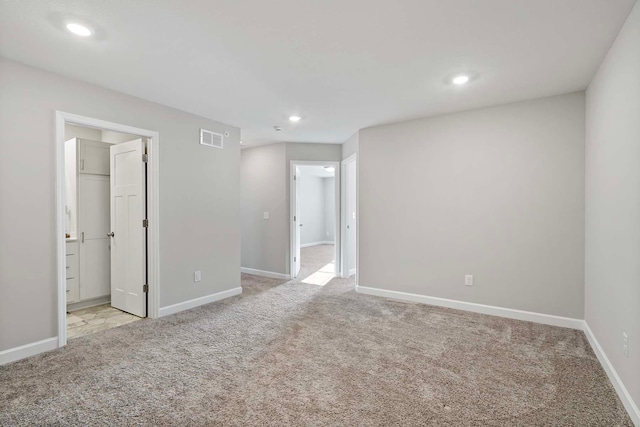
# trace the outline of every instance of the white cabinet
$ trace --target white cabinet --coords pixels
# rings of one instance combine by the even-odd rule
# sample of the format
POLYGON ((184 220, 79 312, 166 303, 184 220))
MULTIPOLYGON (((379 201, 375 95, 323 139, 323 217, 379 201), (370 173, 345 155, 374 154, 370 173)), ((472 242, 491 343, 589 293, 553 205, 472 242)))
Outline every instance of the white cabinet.
POLYGON ((79 301, 79 291, 78 268, 78 246, 76 241, 66 241, 66 300, 67 304, 74 303, 79 301))
POLYGON ((73 138, 65 142, 65 186, 66 198, 65 202, 66 224, 66 232, 73 238, 79 237, 78 222, 78 180, 79 174, 88 174, 109 176, 110 172, 110 153, 109 148, 112 144, 79 138, 73 138))
POLYGON ((110 238, 106 236, 110 229, 110 149, 111 144, 79 138, 75 138, 65 142, 65 163, 67 198, 66 202, 68 226, 67 231, 73 238, 77 237, 77 241, 67 243, 67 304, 81 302, 110 295, 110 238))
POLYGON ((83 139, 77 138, 77 145, 78 173, 85 174, 110 175, 110 152, 109 148, 111 144, 83 139))

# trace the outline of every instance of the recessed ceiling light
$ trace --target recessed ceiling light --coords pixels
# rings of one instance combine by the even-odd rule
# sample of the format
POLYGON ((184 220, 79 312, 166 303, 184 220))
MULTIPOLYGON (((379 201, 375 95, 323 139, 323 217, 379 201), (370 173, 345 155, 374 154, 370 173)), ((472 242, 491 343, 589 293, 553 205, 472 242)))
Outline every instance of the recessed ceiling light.
POLYGON ((294 116, 290 116, 289 119, 292 122, 297 122, 301 120, 301 117, 299 116, 292 115, 294 116))
POLYGON ((68 23, 66 26, 67 29, 74 34, 82 37, 86 37, 92 35, 92 31, 87 27, 80 24, 74 23, 68 23))
POLYGON ((459 76, 455 76, 452 80, 452 83, 458 85, 463 85, 467 83, 470 79, 468 75, 457 75, 459 76))

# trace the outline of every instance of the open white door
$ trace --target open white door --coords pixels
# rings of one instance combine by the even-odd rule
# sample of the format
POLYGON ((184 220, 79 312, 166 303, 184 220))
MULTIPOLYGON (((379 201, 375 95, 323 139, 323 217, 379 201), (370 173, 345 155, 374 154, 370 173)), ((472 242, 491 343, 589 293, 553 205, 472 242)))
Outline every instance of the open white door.
POLYGON ((141 317, 146 317, 146 229, 143 225, 146 215, 146 173, 143 158, 145 151, 145 143, 143 138, 110 146, 111 234, 111 306, 141 317))
POLYGON ((347 262, 347 276, 353 276, 356 272, 356 247, 357 243, 356 238, 356 216, 356 193, 357 189, 356 184, 356 163, 355 160, 346 164, 346 204, 347 216, 346 220, 347 244, 347 252, 346 256, 347 262))
POLYGON ((294 238, 295 245, 294 268, 294 273, 291 278, 297 277, 300 271, 301 266, 300 257, 300 236, 301 234, 300 229, 301 223, 300 219, 299 198, 299 186, 300 170, 297 166, 295 169, 295 176, 294 180, 295 190, 295 201, 294 226, 295 240, 294 238))

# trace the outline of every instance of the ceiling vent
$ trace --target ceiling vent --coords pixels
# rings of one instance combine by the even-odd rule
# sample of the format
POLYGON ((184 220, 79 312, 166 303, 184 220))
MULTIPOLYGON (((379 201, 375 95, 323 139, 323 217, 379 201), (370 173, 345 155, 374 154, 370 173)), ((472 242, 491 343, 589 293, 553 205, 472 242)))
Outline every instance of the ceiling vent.
POLYGON ((218 148, 223 149, 223 135, 218 133, 213 132, 205 129, 200 129, 200 144, 209 147, 218 148))

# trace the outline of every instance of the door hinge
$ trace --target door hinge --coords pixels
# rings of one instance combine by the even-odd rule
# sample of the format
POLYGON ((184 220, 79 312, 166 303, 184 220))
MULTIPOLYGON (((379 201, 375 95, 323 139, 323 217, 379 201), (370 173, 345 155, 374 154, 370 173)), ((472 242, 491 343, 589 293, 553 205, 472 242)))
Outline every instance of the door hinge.
POLYGON ((294 258, 294 262, 298 261, 297 260, 295 256, 294 258))
POLYGON ((143 163, 147 163, 148 161, 148 155, 149 154, 145 153, 142 155, 142 159, 143 163))
POLYGON ((145 229, 146 228, 149 226, 149 222, 148 219, 143 219, 142 221, 142 225, 145 229))
POLYGON ((295 223, 296 221, 296 217, 294 214, 294 219, 293 219, 295 223))
POLYGON ((143 292, 146 293, 149 291, 149 286, 148 284, 144 284, 143 287, 143 292))
POLYGON ((295 174, 293 177, 294 181, 298 180, 297 179, 297 177, 295 174))

